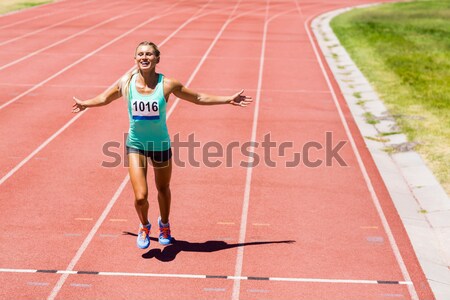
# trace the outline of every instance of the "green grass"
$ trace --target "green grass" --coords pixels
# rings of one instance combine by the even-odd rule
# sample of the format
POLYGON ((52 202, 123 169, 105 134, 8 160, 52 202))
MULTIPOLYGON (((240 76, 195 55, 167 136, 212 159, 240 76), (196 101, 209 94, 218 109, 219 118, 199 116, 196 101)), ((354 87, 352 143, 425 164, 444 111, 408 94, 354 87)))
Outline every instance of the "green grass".
POLYGON ((361 99, 361 97, 362 97, 360 92, 354 92, 353 95, 355 98, 361 99))
POLYGON ((35 1, 29 0, 3 0, 1 1, 0 2, 0 14, 4 14, 9 12, 18 10, 31 7, 48 3, 53 2, 52 0, 33 0, 35 1))
POLYGON ((423 0, 419 1, 384 4, 379 6, 361 9, 356 9, 332 19, 331 25, 339 39, 357 65, 374 87, 409 140, 420 143, 416 149, 426 161, 446 190, 450 195, 450 0, 423 0))
POLYGON ((380 137, 376 137, 366 136, 364 137, 367 138, 367 139, 383 143, 388 142, 389 142, 389 139, 384 138, 380 137))
POLYGON ((371 113, 369 112, 365 112, 364 115, 365 119, 368 124, 373 124, 371 125, 377 124, 379 123, 379 119, 378 121, 375 116, 371 113))

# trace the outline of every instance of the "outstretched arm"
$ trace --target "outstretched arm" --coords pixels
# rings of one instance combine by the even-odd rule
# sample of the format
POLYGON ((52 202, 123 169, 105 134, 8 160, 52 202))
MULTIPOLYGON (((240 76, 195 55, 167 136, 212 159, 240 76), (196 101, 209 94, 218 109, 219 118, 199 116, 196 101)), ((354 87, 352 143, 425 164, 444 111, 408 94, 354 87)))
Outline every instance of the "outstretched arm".
POLYGON ((106 90, 102 93, 93 98, 84 101, 77 98, 73 96, 75 103, 72 108, 72 113, 77 113, 82 111, 89 107, 93 107, 102 106, 106 105, 115 100, 121 97, 121 92, 119 84, 117 84, 112 87, 106 90))
POLYGON ((241 106, 246 106, 252 102, 252 98, 248 96, 243 95, 244 90, 228 96, 223 96, 211 95, 203 93, 199 93, 195 91, 184 86, 179 82, 173 79, 168 79, 171 87, 171 92, 177 97, 181 99, 186 100, 195 104, 202 105, 230 104, 241 106))

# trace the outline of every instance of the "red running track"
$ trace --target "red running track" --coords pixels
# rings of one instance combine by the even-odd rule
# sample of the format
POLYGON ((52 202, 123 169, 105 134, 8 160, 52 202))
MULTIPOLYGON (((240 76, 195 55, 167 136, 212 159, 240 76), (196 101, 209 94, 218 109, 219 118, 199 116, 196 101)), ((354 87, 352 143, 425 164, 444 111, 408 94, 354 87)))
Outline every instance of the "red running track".
MULTIPOLYGON (((267 0, 199 1, 78 1, 68 0, 0 17, 0 136, 1 230, 0 237, 0 299, 228 299, 434 299, 392 202, 349 111, 309 31, 309 23, 313 17, 330 10, 372 1, 267 0), (101 149, 114 141, 121 147, 108 149, 123 157, 123 135, 127 130, 127 113, 122 99, 102 109, 91 109, 77 116, 70 113, 73 95, 86 98, 100 92, 115 81, 133 65, 132 55, 135 45, 142 40, 151 40, 161 45, 162 56, 159 71, 201 91, 222 94, 232 93, 243 87, 256 100, 252 106, 241 110, 232 106, 200 107, 174 99, 169 100, 169 129, 173 138, 186 142, 191 134, 200 145, 190 152, 181 147, 172 180, 173 204, 171 222, 176 243, 163 248, 154 240, 149 250, 136 249, 134 236, 138 223, 133 206, 133 196, 124 161, 114 167, 101 166, 114 160, 101 149), (295 167, 285 167, 286 163, 294 159, 304 145, 316 145, 308 151, 310 161, 323 162, 314 168, 301 160, 295 167), (337 151, 347 166, 341 166, 335 158, 326 166, 326 147, 337 147, 342 140, 343 146, 337 151), (269 135, 275 146, 263 143, 269 135), (213 155, 221 147, 224 155, 213 155), (240 146, 254 155, 239 150, 240 146)), ((151 204, 150 217, 155 225, 158 214, 155 193, 150 175, 151 204)))

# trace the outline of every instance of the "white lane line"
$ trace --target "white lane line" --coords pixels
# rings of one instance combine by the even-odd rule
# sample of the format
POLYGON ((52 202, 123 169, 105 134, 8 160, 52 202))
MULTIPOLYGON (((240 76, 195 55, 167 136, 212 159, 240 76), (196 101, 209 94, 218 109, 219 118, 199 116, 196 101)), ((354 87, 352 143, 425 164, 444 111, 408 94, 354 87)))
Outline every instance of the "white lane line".
POLYGON ((85 288, 89 288, 93 286, 90 284, 75 283, 71 283, 70 286, 75 287, 85 288))
POLYGON ((74 117, 62 127, 57 131, 43 143, 39 146, 30 154, 12 169, 5 175, 0 179, 0 185, 1 185, 24 165, 30 160, 39 152, 58 136, 67 128, 85 113, 85 110, 74 117))
POLYGON ((113 272, 91 271, 78 271, 56 270, 17 269, 0 268, 0 273, 34 273, 59 274, 82 275, 107 276, 120 277, 142 277, 165 278, 196 279, 219 279, 228 280, 251 281, 267 281, 290 282, 313 283, 342 284, 385 285, 412 285, 412 281, 377 280, 359 279, 347 279, 325 278, 314 278, 292 277, 272 277, 250 276, 238 276, 216 275, 183 274, 146 273, 130 272, 113 272))
MULTIPOLYGON (((340 118, 353 151, 357 160, 360 169, 374 205, 381 220, 381 222, 388 238, 395 257, 405 281, 411 281, 411 278, 409 274, 404 261, 400 253, 399 249, 385 215, 383 211, 379 200, 367 171, 346 120, 339 102, 337 98, 336 92, 325 69, 323 62, 313 38, 308 25, 314 16, 311 16, 303 23, 308 36, 310 43, 312 46, 322 72, 329 88, 340 118)), ((416 291, 413 285, 409 285, 408 290, 413 300, 417 300, 419 299, 416 291)), ((301 10, 296 0, 295 0, 299 14, 303 17, 301 10)))
POLYGON ((217 222, 218 225, 235 225, 235 223, 233 222, 217 222))
POLYGON ((126 222, 129 220, 127 219, 111 219, 108 221, 115 222, 126 222))
POLYGON ((104 25, 116 20, 136 13, 141 13, 139 12, 134 12, 141 9, 145 6, 149 5, 149 3, 145 3, 134 8, 134 9, 130 10, 126 13, 116 16, 110 18, 102 22, 78 32, 56 42, 37 50, 8 63, 0 67, 0 71, 12 66, 22 61, 38 54, 51 48, 68 41, 78 36, 104 25))
MULTIPOLYGON (((252 128, 251 139, 252 142, 256 141, 257 124, 258 120, 261 95, 262 81, 263 75, 265 54, 267 30, 268 30, 268 20, 270 5, 270 0, 266 0, 263 35, 261 47, 259 72, 256 96, 254 104, 254 111, 252 128)), ((242 208, 240 227, 239 238, 238 243, 243 244, 245 241, 247 224, 249 205, 250 193, 253 165, 253 154, 255 150, 254 144, 249 149, 250 154, 248 161, 249 166, 247 167, 245 187, 242 208)), ((244 247, 238 247, 236 260, 234 278, 241 278, 243 263, 244 247)), ((232 300, 239 300, 240 292, 240 286, 241 280, 235 279, 233 283, 232 300)))
POLYGON ((3 273, 36 273, 37 271, 38 270, 26 269, 18 269, 4 268, 0 268, 0 272, 3 273))
MULTIPOLYGON (((113 206, 116 201, 122 192, 129 180, 129 176, 127 175, 119 187, 119 188, 115 193, 105 209, 102 213, 98 220, 85 239, 66 269, 66 271, 72 271, 74 267, 79 260, 91 241, 103 222, 106 218, 113 206)), ((63 273, 56 284, 52 290, 51 294, 49 295, 47 299, 54 299, 69 275, 69 273, 63 273)))
MULTIPOLYGON (((3 46, 13 42, 30 36, 47 30, 72 21, 91 15, 103 12, 101 11, 92 11, 94 12, 90 12, 73 17, 59 22, 27 33, 22 35, 17 36, 13 38, 0 42, 0 46, 3 46)), ((118 2, 109 3, 109 4, 102 7, 99 9, 104 9, 106 8, 114 5, 121 2, 122 1, 116 1, 118 2)))
MULTIPOLYGON (((256 136, 262 87, 262 83, 264 67, 266 43, 268 27, 271 21, 272 21, 276 18, 293 11, 292 9, 277 14, 269 18, 268 17, 269 14, 270 0, 268 0, 266 4, 266 12, 262 43, 261 47, 260 64, 256 99, 254 104, 255 106, 252 129, 251 141, 256 141, 256 136)), ((253 166, 253 155, 249 155, 248 165, 249 164, 247 169, 246 180, 243 203, 239 239, 239 243, 244 243, 246 235, 248 214, 250 198, 251 185, 253 166)), ((245 248, 241 247, 237 249, 237 255, 235 267, 235 274, 236 278, 239 278, 242 272, 244 249, 245 248)), ((236 280, 233 285, 232 300, 239 300, 240 290, 240 281, 236 280)), ((249 150, 251 154, 255 152, 254 146, 251 146, 249 150)))
POLYGON ((34 286, 47 286, 50 284, 47 282, 27 282, 27 285, 34 286))
POLYGON ((224 288, 204 288, 203 290, 207 292, 224 292, 227 290, 224 288))

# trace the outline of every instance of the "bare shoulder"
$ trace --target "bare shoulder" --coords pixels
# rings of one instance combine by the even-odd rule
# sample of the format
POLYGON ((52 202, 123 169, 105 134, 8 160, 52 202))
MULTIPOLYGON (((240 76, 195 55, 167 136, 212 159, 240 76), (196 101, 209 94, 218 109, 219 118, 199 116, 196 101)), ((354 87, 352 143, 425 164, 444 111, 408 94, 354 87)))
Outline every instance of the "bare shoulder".
POLYGON ((174 91, 179 89, 183 86, 180 81, 177 80, 177 79, 166 77, 164 77, 164 86, 165 90, 169 92, 169 93, 173 93, 174 91))

